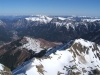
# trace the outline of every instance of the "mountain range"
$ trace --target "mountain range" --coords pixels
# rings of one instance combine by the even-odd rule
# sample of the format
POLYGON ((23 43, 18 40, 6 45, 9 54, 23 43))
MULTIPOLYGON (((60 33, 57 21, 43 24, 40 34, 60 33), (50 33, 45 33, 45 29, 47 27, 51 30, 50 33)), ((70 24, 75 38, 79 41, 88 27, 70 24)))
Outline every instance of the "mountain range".
POLYGON ((3 16, 0 17, 0 63, 4 65, 10 69, 8 70, 10 75, 96 75, 100 74, 100 65, 99 67, 100 61, 100 18, 95 17, 79 16, 53 16, 39 15, 33 16, 18 16, 10 17, 12 16, 7 17, 3 16), (11 69, 12 73, 10 71, 11 69))
POLYGON ((19 38, 26 36, 28 36, 36 38, 42 38, 49 41, 56 42, 67 42, 73 39, 81 38, 91 41, 95 42, 99 44, 100 42, 95 41, 100 39, 92 40, 93 39, 96 37, 99 37, 100 21, 100 19, 95 17, 78 16, 78 17, 73 16, 69 17, 58 17, 50 16, 38 15, 36 16, 35 16, 16 18, 12 20, 3 18, 1 19, 0 20, 0 26, 1 30, 0 35, 1 35, 0 37, 0 41, 3 42, 7 42, 18 39, 19 38), (90 34, 91 33, 90 37, 91 36, 96 33, 93 38, 92 39, 92 36, 90 40, 86 38, 88 34, 90 34), (9 38, 4 38, 7 37, 9 38), (97 35, 99 36, 96 36, 97 35))

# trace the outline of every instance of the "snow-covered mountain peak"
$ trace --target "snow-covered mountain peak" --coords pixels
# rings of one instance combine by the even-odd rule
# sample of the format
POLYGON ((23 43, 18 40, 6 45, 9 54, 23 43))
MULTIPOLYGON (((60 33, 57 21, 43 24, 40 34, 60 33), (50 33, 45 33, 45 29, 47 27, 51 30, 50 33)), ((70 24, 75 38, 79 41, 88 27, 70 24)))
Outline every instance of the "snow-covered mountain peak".
POLYGON ((34 21, 38 21, 42 23, 47 23, 51 21, 52 19, 53 18, 43 15, 37 15, 34 17, 24 18, 29 21, 29 20, 34 21))
MULTIPOLYGON (((100 73, 100 65, 99 67, 100 61, 100 46, 96 45, 92 47, 94 48, 91 47, 87 48, 83 47, 86 46, 84 44, 82 44, 84 42, 86 44, 86 41, 82 39, 79 39, 75 40, 71 47, 70 47, 66 49, 65 46, 65 45, 60 46, 59 48, 57 52, 56 50, 56 52, 51 54, 50 56, 42 58, 35 58, 30 61, 26 62, 24 66, 24 63, 22 68, 22 66, 17 69, 14 71, 12 72, 16 74, 17 74, 17 71, 17 70, 22 69, 19 71, 18 72, 19 73, 23 73, 20 71, 22 70, 23 71, 24 69, 25 73, 25 74, 34 75, 32 74, 36 75, 40 75, 38 74, 45 75, 61 75, 59 74, 64 75, 86 75, 95 74, 95 75, 100 73), (84 45, 84 46, 80 46, 80 45, 75 46, 76 42, 78 44, 79 42, 82 45, 84 45), (84 53, 80 51, 82 50, 87 52, 88 53, 84 53), (65 50, 63 50, 62 50, 64 48, 65 50)), ((88 41, 87 43, 91 43, 90 46, 92 46, 92 42, 90 42, 88 41)))
POLYGON ((74 43, 75 44, 80 44, 85 47, 89 47, 95 44, 96 43, 85 40, 81 38, 80 39, 76 39, 74 43))
POLYGON ((92 52, 93 53, 94 52, 99 53, 100 51, 100 46, 99 45, 94 43, 95 42, 91 42, 83 39, 76 39, 70 48, 70 50, 74 53, 75 57, 77 55, 81 55, 81 53, 84 55, 88 54, 92 52), (75 55, 75 53, 76 53, 76 54, 75 55))
POLYGON ((50 69, 53 70, 53 68, 57 71, 53 74, 59 73, 58 72, 62 74, 63 75, 69 75, 73 73, 78 74, 79 72, 79 75, 84 75, 82 74, 87 75, 89 75, 89 71, 91 73, 93 73, 94 70, 100 70, 100 67, 97 65, 100 64, 100 53, 99 55, 100 51, 100 46, 92 42, 84 40, 85 39, 76 39, 70 48, 67 49, 63 51, 58 51, 54 54, 52 54, 48 57, 50 58, 42 59, 44 60, 36 59, 35 58, 34 65, 38 64, 36 65, 40 65, 39 61, 40 62, 41 60, 41 64, 42 64, 44 68, 43 67, 44 71, 45 69, 44 74, 48 75, 52 73, 47 74, 46 72, 45 74, 45 71, 50 72, 49 70, 50 69), (48 69, 47 68, 46 69, 47 65, 44 64, 48 62, 48 61, 52 61, 49 65, 52 65, 56 67, 51 67, 47 66, 50 68, 48 69), (77 43, 77 45, 75 48, 75 44, 77 43), (55 62, 57 64, 52 64, 55 62), (87 52, 84 53, 84 51, 85 51, 87 52), (59 66, 59 67, 57 66, 58 64, 59 66), (62 65, 62 70, 61 68, 62 65), (82 50, 83 52, 81 52, 82 50), (80 44, 82 45, 79 45, 80 44), (90 45, 87 45, 88 44, 90 45))

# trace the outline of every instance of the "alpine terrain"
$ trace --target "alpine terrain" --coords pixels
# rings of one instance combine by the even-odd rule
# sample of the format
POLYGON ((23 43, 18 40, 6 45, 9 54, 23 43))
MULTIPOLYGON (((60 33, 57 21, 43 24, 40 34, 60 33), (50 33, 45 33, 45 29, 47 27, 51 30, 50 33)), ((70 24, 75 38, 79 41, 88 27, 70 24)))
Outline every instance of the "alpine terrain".
MULTIPOLYGON (((93 75, 100 74, 100 47, 99 45, 94 43, 95 42, 91 42, 83 39, 77 39, 72 42, 70 42, 63 45, 59 45, 61 46, 57 48, 55 48, 55 52, 52 53, 48 56, 44 56, 41 58, 39 58, 35 57, 30 60, 27 61, 23 64, 14 70, 12 71, 14 75, 20 74, 21 75, 27 74, 28 75, 93 75)), ((50 51, 47 52, 48 55, 48 52, 52 52, 50 51)))

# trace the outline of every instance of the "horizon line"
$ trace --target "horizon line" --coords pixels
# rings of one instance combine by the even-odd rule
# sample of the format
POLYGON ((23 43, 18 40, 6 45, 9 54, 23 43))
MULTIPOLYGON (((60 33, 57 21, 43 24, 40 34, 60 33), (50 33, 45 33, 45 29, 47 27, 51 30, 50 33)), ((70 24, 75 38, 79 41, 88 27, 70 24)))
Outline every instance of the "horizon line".
POLYGON ((34 14, 29 14, 25 15, 24 13, 24 15, 20 14, 16 15, 0 15, 1 16, 35 16, 39 15, 52 16, 75 16, 73 17, 82 16, 86 17, 84 16, 89 17, 100 17, 100 16, 88 15, 48 15, 42 14, 38 14, 34 15, 36 14, 32 15, 34 14))

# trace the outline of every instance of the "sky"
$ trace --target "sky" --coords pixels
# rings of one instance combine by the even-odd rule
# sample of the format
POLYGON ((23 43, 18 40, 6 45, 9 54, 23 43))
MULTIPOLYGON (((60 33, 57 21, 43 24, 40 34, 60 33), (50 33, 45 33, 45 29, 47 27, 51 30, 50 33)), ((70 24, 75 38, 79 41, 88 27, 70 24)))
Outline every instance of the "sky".
POLYGON ((70 15, 85 16, 100 16, 100 0, 0 0, 0 15, 35 15, 39 14, 44 15, 63 15, 61 16, 65 15, 67 16, 70 15))

